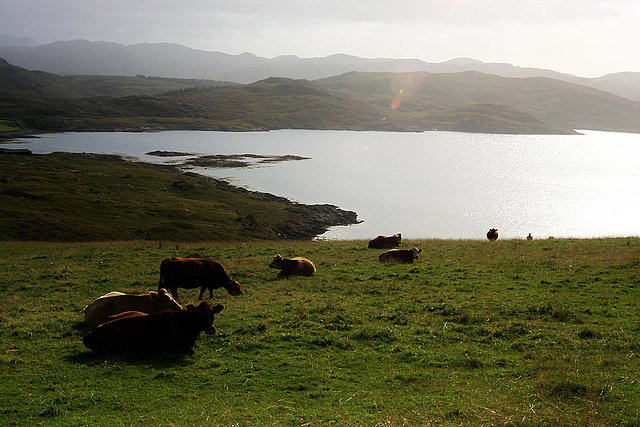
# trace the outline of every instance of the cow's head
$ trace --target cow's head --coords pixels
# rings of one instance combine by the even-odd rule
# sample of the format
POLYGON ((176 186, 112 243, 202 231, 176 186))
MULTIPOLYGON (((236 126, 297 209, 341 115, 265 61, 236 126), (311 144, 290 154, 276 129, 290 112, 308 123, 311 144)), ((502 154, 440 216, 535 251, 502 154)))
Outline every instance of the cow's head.
POLYGON ((281 263, 283 258, 282 256, 278 254, 279 255, 275 255, 272 261, 269 265, 270 268, 281 269, 282 269, 281 263))
POLYGON ((422 253, 422 249, 414 248, 413 247, 412 252, 413 258, 416 259, 418 258, 420 253, 422 253))
POLYGON ((240 285, 237 281, 233 280, 231 280, 224 285, 224 287, 230 295, 235 296, 241 295, 243 293, 240 285))
POLYGON ((207 334, 214 334, 216 330, 214 323, 214 315, 222 311, 225 307, 221 304, 212 307, 208 302, 202 301, 197 307, 190 304, 188 304, 186 310, 195 317, 195 322, 207 334))
POLYGON ((151 291, 149 294, 153 302, 156 304, 158 309, 162 309, 159 311, 177 311, 182 310, 182 307, 175 301, 167 290, 162 288, 157 292, 151 291))

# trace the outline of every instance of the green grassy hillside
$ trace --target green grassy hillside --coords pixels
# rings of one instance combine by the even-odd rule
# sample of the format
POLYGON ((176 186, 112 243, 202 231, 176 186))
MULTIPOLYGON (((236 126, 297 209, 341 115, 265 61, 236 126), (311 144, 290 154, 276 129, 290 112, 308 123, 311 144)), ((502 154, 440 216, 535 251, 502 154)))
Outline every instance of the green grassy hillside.
POLYGON ((310 238, 325 231, 328 226, 356 222, 356 213, 341 210, 329 205, 300 205, 272 195, 255 193, 195 174, 183 174, 171 168, 131 162, 112 156, 60 153, 46 155, 21 156, 0 154, 0 240, 21 240, 74 241, 142 239, 178 241, 310 238))
MULTIPOLYGON (((404 242, 403 247, 418 246, 425 251, 413 265, 381 264, 377 259, 380 251, 367 249, 364 241, 334 242, 162 242, 50 243, 0 242, 0 341, 3 347, 0 356, 0 422, 4 425, 164 425, 328 426, 332 425, 441 426, 509 425, 514 426, 632 426, 640 424, 640 239, 636 238, 580 240, 446 241, 431 240, 404 242), (108 358, 96 356, 82 346, 84 306, 107 291, 144 292, 156 289, 160 261, 167 256, 213 257, 221 261, 245 293, 235 298, 218 289, 210 302, 227 306, 216 318, 217 335, 199 337, 193 356, 149 359, 126 356, 108 358), (275 253, 309 257, 319 269, 314 277, 279 279, 267 266, 275 253)), ((185 302, 196 302, 198 290, 180 291, 185 302)))

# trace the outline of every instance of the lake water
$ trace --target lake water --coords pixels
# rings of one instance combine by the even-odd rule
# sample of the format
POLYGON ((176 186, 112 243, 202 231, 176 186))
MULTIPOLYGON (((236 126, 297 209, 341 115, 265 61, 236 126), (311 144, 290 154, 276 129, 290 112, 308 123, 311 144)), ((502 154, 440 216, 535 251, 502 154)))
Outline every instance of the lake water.
POLYGON ((247 168, 225 169, 195 169, 200 173, 227 180, 236 185, 285 197, 303 203, 326 203, 357 212, 362 224, 332 228, 322 239, 368 239, 380 234, 401 233, 407 238, 482 239, 489 228, 498 228, 501 238, 524 238, 530 232, 535 238, 633 236, 640 236, 640 135, 587 131, 582 135, 499 135, 446 132, 407 133, 284 130, 268 132, 214 132, 174 131, 154 133, 68 133, 41 135, 39 139, 24 139, 20 145, 4 144, 0 146, 28 148, 36 153, 59 151, 121 154, 156 163, 179 161, 144 154, 156 150, 211 154, 300 155, 311 159, 275 163, 247 168))

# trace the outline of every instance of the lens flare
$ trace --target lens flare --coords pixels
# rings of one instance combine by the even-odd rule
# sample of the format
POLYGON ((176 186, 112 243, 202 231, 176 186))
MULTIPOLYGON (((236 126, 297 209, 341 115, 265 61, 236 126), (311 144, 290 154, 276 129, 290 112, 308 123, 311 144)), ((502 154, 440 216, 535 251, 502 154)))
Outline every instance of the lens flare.
POLYGON ((408 97, 409 98, 415 93, 416 89, 420 87, 425 77, 425 73, 399 73, 392 78, 390 84, 391 93, 395 93, 396 95, 392 101, 390 107, 395 110, 400 106, 404 98, 408 97))
POLYGON ((391 104, 391 108, 394 109, 398 108, 400 105, 402 101, 402 97, 400 96, 404 93, 404 89, 402 87, 399 92, 397 96, 392 100, 391 104))
POLYGON ((400 105, 402 101, 402 99, 400 95, 398 95, 392 100, 391 104, 391 108, 394 109, 398 108, 400 105))

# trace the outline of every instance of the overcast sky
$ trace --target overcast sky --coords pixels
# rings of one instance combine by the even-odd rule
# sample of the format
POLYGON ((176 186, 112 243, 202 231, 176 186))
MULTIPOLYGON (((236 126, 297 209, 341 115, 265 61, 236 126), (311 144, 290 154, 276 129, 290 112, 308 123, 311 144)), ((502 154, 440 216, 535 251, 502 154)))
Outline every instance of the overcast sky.
POLYGON ((586 77, 593 77, 620 71, 640 71, 640 0, 264 0, 0 0, 0 34, 34 38, 40 44, 61 40, 83 39, 112 41, 126 45, 147 42, 172 42, 198 49, 236 54, 247 52, 269 58, 281 55, 313 57, 342 53, 364 57, 417 58, 430 62, 440 62, 459 57, 469 57, 488 62, 506 62, 525 67, 545 68, 586 77))

